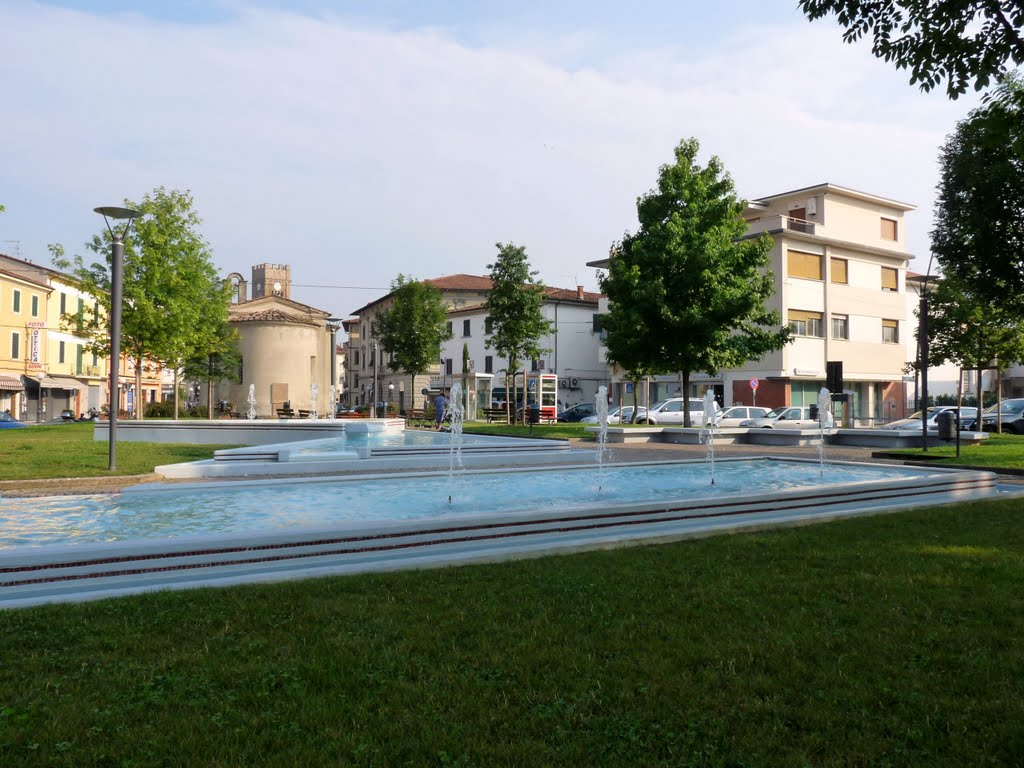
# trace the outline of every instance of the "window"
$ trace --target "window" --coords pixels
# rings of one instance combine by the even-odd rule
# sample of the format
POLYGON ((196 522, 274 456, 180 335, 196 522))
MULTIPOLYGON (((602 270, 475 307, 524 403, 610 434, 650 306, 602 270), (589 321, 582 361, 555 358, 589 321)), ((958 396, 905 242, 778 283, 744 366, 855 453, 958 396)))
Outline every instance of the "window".
POLYGON ((485 320, 485 334, 489 335, 493 333, 493 320, 488 316, 485 320))
POLYGON ((899 343, 898 328, 898 321, 896 320, 882 319, 882 339, 883 343, 899 343))
POLYGON ((31 317, 39 317, 39 297, 34 294, 31 298, 31 317))
POLYGON ((885 240, 894 241, 898 241, 898 225, 896 220, 881 217, 881 238, 885 240))
POLYGON ((898 273, 895 268, 881 267, 881 286, 883 291, 892 291, 894 292, 898 290, 898 273))
POLYGON ((84 300, 79 297, 78 301, 76 317, 76 331, 81 332, 83 328, 84 318, 84 300))
POLYGON ((848 284, 848 264, 847 259, 833 258, 830 259, 831 282, 839 284, 848 284))
POLYGON ((98 300, 93 304, 93 321, 98 323, 100 313, 98 300))
POLYGON ((848 315, 832 315, 831 319, 832 331, 832 336, 834 339, 849 340, 849 319, 848 315))
POLYGON ((788 314, 789 322, 789 327, 793 334, 797 336, 814 337, 823 337, 822 324, 823 322, 822 313, 797 310, 789 310, 788 314))
POLYGON ((601 316, 600 314, 592 314, 592 332, 596 333, 600 333, 602 329, 601 316))
POLYGON ((487 355, 485 358, 485 368, 484 372, 489 374, 493 374, 493 356, 487 355))
POLYGON ((67 296, 63 291, 60 295, 60 311, 61 315, 66 314, 66 304, 67 296))
POLYGON ((448 321, 447 323, 446 321, 446 331, 449 338, 453 335, 453 325, 452 321, 448 321))
POLYGON ((360 353, 360 349, 352 349, 353 361, 353 365, 357 367, 359 366, 360 353))
POLYGON ((453 371, 453 359, 448 357, 445 361, 445 375, 452 375, 453 371))
POLYGON ((822 255, 789 250, 787 254, 787 274, 791 277, 818 280, 822 280, 822 255))
POLYGON ((58 363, 65 363, 65 354, 66 350, 65 341, 60 341, 58 351, 58 363))
POLYGON ((20 312, 21 300, 21 294, 20 290, 13 290, 12 305, 13 312, 18 313, 20 312))
POLYGON ((467 337, 471 336, 471 320, 466 318, 463 322, 463 329, 462 333, 463 337, 467 337))
POLYGON ((20 334, 14 331, 11 336, 11 358, 14 360, 20 359, 20 334))

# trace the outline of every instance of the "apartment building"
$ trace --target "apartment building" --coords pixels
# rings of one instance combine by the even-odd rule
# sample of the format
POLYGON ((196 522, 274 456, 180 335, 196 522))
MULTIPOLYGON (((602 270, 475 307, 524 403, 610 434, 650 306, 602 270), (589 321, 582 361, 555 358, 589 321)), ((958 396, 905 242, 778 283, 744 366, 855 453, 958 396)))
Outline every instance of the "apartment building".
MULTIPOLYGON (((427 373, 412 378, 402 372, 392 369, 390 357, 381 349, 373 333, 373 326, 378 317, 393 305, 393 291, 353 311, 352 317, 344 321, 343 325, 348 334, 345 350, 348 402, 351 407, 376 403, 394 403, 399 410, 424 408, 426 401, 423 390, 437 386, 441 375, 440 359, 427 373)), ((440 290, 444 302, 452 310, 483 304, 492 283, 488 277, 464 274, 457 274, 425 280, 440 290)))
MULTIPOLYGON (((600 329, 596 319, 601 294, 584 291, 582 285, 572 289, 546 287, 541 312, 549 326, 550 331, 539 339, 539 344, 545 351, 540 359, 521 361, 520 371, 554 373, 558 376, 558 400, 563 408, 583 402, 593 402, 598 386, 609 381, 606 365, 599 363, 600 329)), ((453 337, 442 345, 441 356, 443 367, 439 384, 446 388, 458 380, 468 393, 472 414, 477 408, 490 407, 490 391, 496 386, 503 387, 507 376, 507 362, 486 345, 491 335, 491 327, 485 306, 477 305, 448 311, 449 327, 453 337), (468 364, 463 365, 463 347, 468 352, 468 364)))
MULTIPOLYGON (((750 238, 768 234, 773 241, 770 258, 776 289, 768 303, 791 329, 795 339, 786 347, 733 370, 691 375, 691 396, 699 396, 710 387, 724 406, 754 403, 768 407, 815 403, 831 364, 842 364, 843 387, 855 423, 864 425, 902 417, 908 412, 904 368, 914 347, 908 315, 906 273, 910 255, 906 252, 904 217, 915 206, 828 183, 751 200, 744 213, 750 238)), ((651 401, 681 394, 678 376, 652 378, 648 395, 651 401)), ((614 397, 628 385, 613 371, 614 397)), ((596 267, 607 267, 608 259, 589 263, 596 267)))

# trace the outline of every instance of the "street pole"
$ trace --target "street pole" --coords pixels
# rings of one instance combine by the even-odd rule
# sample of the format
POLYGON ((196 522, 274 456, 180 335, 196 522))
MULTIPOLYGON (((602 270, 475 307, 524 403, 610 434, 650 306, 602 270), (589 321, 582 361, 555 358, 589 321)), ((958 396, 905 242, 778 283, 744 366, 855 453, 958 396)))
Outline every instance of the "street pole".
POLYGON ((378 356, 378 346, 376 342, 373 342, 373 372, 372 411, 374 419, 378 417, 378 408, 377 404, 378 400, 377 389, 377 375, 379 363, 378 356))
POLYGON ((928 434, 927 430, 928 414, 928 369, 929 349, 928 326, 928 282, 934 254, 929 259, 928 267, 920 297, 919 316, 919 345, 920 357, 919 364, 921 371, 921 410, 923 451, 928 452, 928 434))
POLYGON ((116 470, 117 421, 119 405, 119 380, 122 304, 123 265, 124 261, 124 241, 132 220, 142 215, 139 211, 117 207, 99 207, 93 210, 102 215, 112 238, 110 334, 110 401, 108 427, 108 471, 116 470), (126 219, 127 223, 120 232, 110 226, 109 219, 126 219))

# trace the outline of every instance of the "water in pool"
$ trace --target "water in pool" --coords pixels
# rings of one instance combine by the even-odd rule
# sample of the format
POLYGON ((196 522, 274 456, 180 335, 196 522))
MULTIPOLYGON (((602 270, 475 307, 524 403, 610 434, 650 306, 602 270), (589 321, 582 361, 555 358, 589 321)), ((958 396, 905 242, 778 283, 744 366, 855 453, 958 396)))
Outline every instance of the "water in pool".
POLYGON ((711 497, 827 485, 925 477, 928 469, 862 465, 831 465, 824 479, 817 463, 759 460, 719 461, 712 487, 706 466, 700 462, 606 467, 599 491, 594 468, 523 469, 505 472, 466 472, 456 479, 452 503, 447 502, 453 486, 446 473, 387 476, 347 480, 315 481, 280 480, 145 490, 131 490, 116 495, 28 498, 0 498, 0 548, 34 545, 95 542, 214 533, 251 532, 300 526, 329 527, 352 521, 371 521, 533 510, 562 510, 659 499, 711 497))

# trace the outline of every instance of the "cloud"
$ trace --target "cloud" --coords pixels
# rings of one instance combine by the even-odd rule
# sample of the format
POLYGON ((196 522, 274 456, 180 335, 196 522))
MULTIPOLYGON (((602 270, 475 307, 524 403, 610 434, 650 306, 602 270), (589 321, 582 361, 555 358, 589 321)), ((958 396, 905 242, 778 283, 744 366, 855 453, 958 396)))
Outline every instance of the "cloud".
POLYGON ((192 190, 217 262, 226 273, 267 261, 292 264, 296 298, 342 314, 373 298, 373 292, 312 287, 340 285, 387 286, 398 272, 424 277, 461 272, 484 273, 499 240, 523 244, 548 284, 567 285, 570 276, 596 287, 586 261, 602 257, 624 230, 635 227, 635 198, 655 184, 657 169, 683 136, 698 136, 705 151, 721 156, 743 195, 754 196, 829 181, 917 204, 922 208, 908 228, 911 251, 925 250, 938 146, 966 106, 915 92, 888 66, 839 41, 835 30, 802 24, 739 29, 697 49, 616 49, 603 58, 585 54, 599 38, 579 33, 540 49, 505 38, 497 45, 468 46, 439 28, 391 30, 332 16, 311 17, 275 10, 247 10, 209 23, 174 23, 130 15, 100 16, 30 4, 0 8, 0 39, 12 68, 5 79, 0 179, 8 209, 0 237, 22 237, 39 259, 46 242, 61 240, 72 250, 100 227, 90 208, 141 196, 158 185, 192 190), (46 200, 45 213, 21 203, 46 200))

